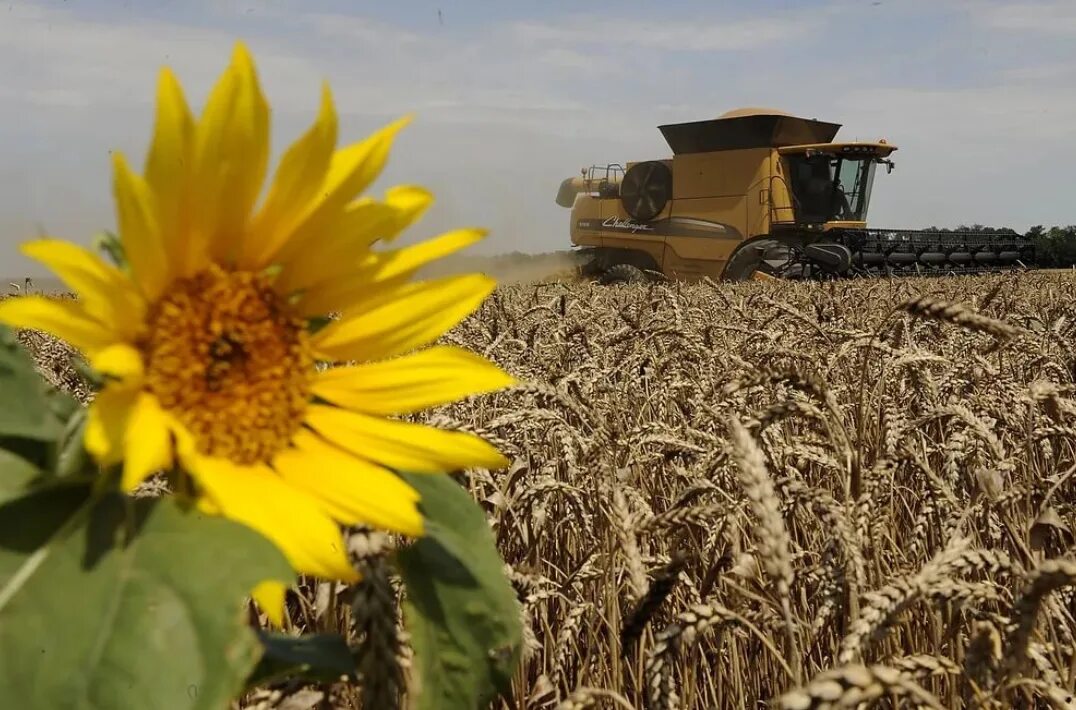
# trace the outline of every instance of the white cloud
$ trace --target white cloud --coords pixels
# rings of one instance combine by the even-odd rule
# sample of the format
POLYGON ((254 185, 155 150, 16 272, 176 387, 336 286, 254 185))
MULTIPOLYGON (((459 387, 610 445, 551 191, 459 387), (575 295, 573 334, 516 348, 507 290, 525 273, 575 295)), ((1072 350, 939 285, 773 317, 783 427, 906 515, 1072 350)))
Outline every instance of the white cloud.
POLYGON ((1029 85, 1047 85, 1056 91, 1057 86, 1076 86, 1076 62, 1046 62, 1013 67, 1003 70, 998 77, 1005 83, 1029 85))
POLYGON ((947 141, 955 150, 972 143, 980 146, 994 143, 999 151, 1018 149, 1028 144, 1043 145, 1048 141, 1071 141, 1076 138, 1076 94, 1048 88, 1003 84, 988 87, 971 89, 925 90, 902 88, 862 90, 846 95, 837 101, 836 106, 844 115, 869 116, 876 122, 883 120, 896 130, 921 135, 932 142, 947 141))
POLYGON ((367 18, 329 13, 300 14, 295 19, 309 26, 315 31, 323 36, 363 43, 368 48, 374 50, 382 50, 386 48, 409 47, 423 41, 422 37, 416 33, 367 18))
MULTIPOLYGON (((21 105, 55 106, 58 100, 69 106, 150 105, 157 72, 162 65, 172 66, 185 86, 194 87, 196 94, 187 98, 197 104, 227 61, 235 36, 222 30, 140 19, 109 23, 82 18, 69 10, 20 5, 0 23, 0 65, 21 70, 5 72, 3 99, 21 105)), ((278 51, 273 43, 254 40, 250 43, 257 54, 259 66, 283 90, 296 84, 295 79, 316 76, 315 67, 296 55, 278 51)), ((294 108, 312 102, 310 92, 290 92, 280 99, 294 108)))
POLYGON ((980 7, 975 13, 985 25, 1002 30, 1030 32, 1054 35, 1076 35, 1076 3, 1071 0, 1054 0, 1050 2, 1027 2, 996 5, 984 11, 980 7))
POLYGON ((741 51, 762 47, 808 33, 812 23, 800 18, 780 17, 722 21, 678 21, 662 19, 653 21, 589 15, 572 17, 556 22, 542 22, 528 21, 515 23, 510 30, 521 41, 538 44, 550 43, 580 47, 604 45, 664 51, 710 52, 741 51))

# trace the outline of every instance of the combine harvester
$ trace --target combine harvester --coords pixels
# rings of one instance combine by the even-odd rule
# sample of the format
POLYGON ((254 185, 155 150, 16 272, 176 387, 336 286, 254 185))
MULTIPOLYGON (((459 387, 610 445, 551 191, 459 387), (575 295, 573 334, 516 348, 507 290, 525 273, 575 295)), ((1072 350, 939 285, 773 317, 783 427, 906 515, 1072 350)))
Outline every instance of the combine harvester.
POLYGON ((832 142, 841 125, 796 117, 773 109, 739 109, 710 120, 659 126, 674 156, 670 159, 587 167, 580 176, 562 181, 556 203, 571 210, 570 234, 574 249, 586 257, 582 272, 605 283, 646 280, 648 272, 671 279, 694 280, 705 278, 732 280, 776 278, 800 279, 892 275, 943 275, 1006 271, 1030 268, 1035 264, 1034 243, 1018 234, 867 228, 866 215, 877 165, 894 168, 889 157, 897 147, 885 142, 832 142))

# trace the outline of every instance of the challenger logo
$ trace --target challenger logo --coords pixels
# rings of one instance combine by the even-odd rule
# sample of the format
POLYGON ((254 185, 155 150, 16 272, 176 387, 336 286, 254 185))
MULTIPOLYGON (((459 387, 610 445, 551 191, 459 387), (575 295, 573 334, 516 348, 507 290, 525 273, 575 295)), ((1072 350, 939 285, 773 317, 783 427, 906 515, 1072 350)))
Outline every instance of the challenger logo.
POLYGON ((641 233, 653 234, 655 236, 667 236, 730 239, 738 240, 742 238, 738 230, 727 224, 689 217, 676 217, 666 218, 643 224, 632 220, 611 216, 604 219, 591 218, 577 220, 577 227, 582 230, 615 232, 636 234, 641 233))
POLYGON ((606 229, 616 231, 628 231, 634 234, 641 231, 646 232, 651 232, 655 231, 653 226, 639 223, 629 219, 623 220, 615 216, 611 216, 603 220, 591 219, 582 219, 577 222, 580 229, 593 230, 599 230, 606 229))

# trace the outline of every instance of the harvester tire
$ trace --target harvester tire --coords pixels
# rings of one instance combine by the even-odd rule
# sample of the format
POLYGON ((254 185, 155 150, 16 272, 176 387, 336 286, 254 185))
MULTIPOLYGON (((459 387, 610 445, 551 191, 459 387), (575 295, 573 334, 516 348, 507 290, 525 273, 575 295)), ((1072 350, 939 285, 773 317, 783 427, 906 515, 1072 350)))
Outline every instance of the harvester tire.
POLYGON ((609 285, 617 283, 641 283, 647 280, 646 274, 642 270, 635 266, 623 263, 614 265, 603 272, 599 280, 602 285, 609 285))

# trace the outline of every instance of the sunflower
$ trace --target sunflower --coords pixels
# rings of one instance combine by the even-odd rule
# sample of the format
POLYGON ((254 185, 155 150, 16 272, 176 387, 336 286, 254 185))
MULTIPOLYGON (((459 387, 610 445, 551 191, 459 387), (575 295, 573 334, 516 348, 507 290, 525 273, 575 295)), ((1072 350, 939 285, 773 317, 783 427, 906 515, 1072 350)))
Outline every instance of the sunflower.
MULTIPOLYGON (((116 267, 74 243, 48 238, 23 244, 22 252, 49 267, 78 297, 75 301, 26 296, 0 302, 0 322, 51 333, 78 348, 105 382, 88 409, 84 446, 103 467, 119 467, 121 488, 130 492, 156 470, 180 470, 201 508, 248 525, 276 543, 298 573, 345 581, 357 580, 338 525, 365 524, 414 537, 424 533, 417 492, 393 472, 439 473, 469 467, 497 468, 506 464, 502 454, 481 438, 404 421, 399 416, 508 386, 513 378, 467 350, 432 343, 478 307, 495 286, 490 278, 476 273, 415 282, 410 278, 419 267, 483 239, 483 230, 462 228, 407 248, 373 251, 376 242, 390 242, 423 214, 433 200, 429 192, 411 184, 389 188, 381 200, 359 196, 380 173, 395 136, 410 118, 393 122, 361 142, 336 150, 337 118, 327 84, 314 125, 284 152, 265 198, 258 202, 268 165, 270 112, 247 48, 237 42, 230 65, 216 83, 199 118, 193 118, 176 77, 165 67, 159 76, 154 133, 141 177, 130 169, 122 155, 113 152, 115 212, 124 261, 116 267)), ((268 582, 253 591, 264 611, 279 624, 285 588, 268 582)))

